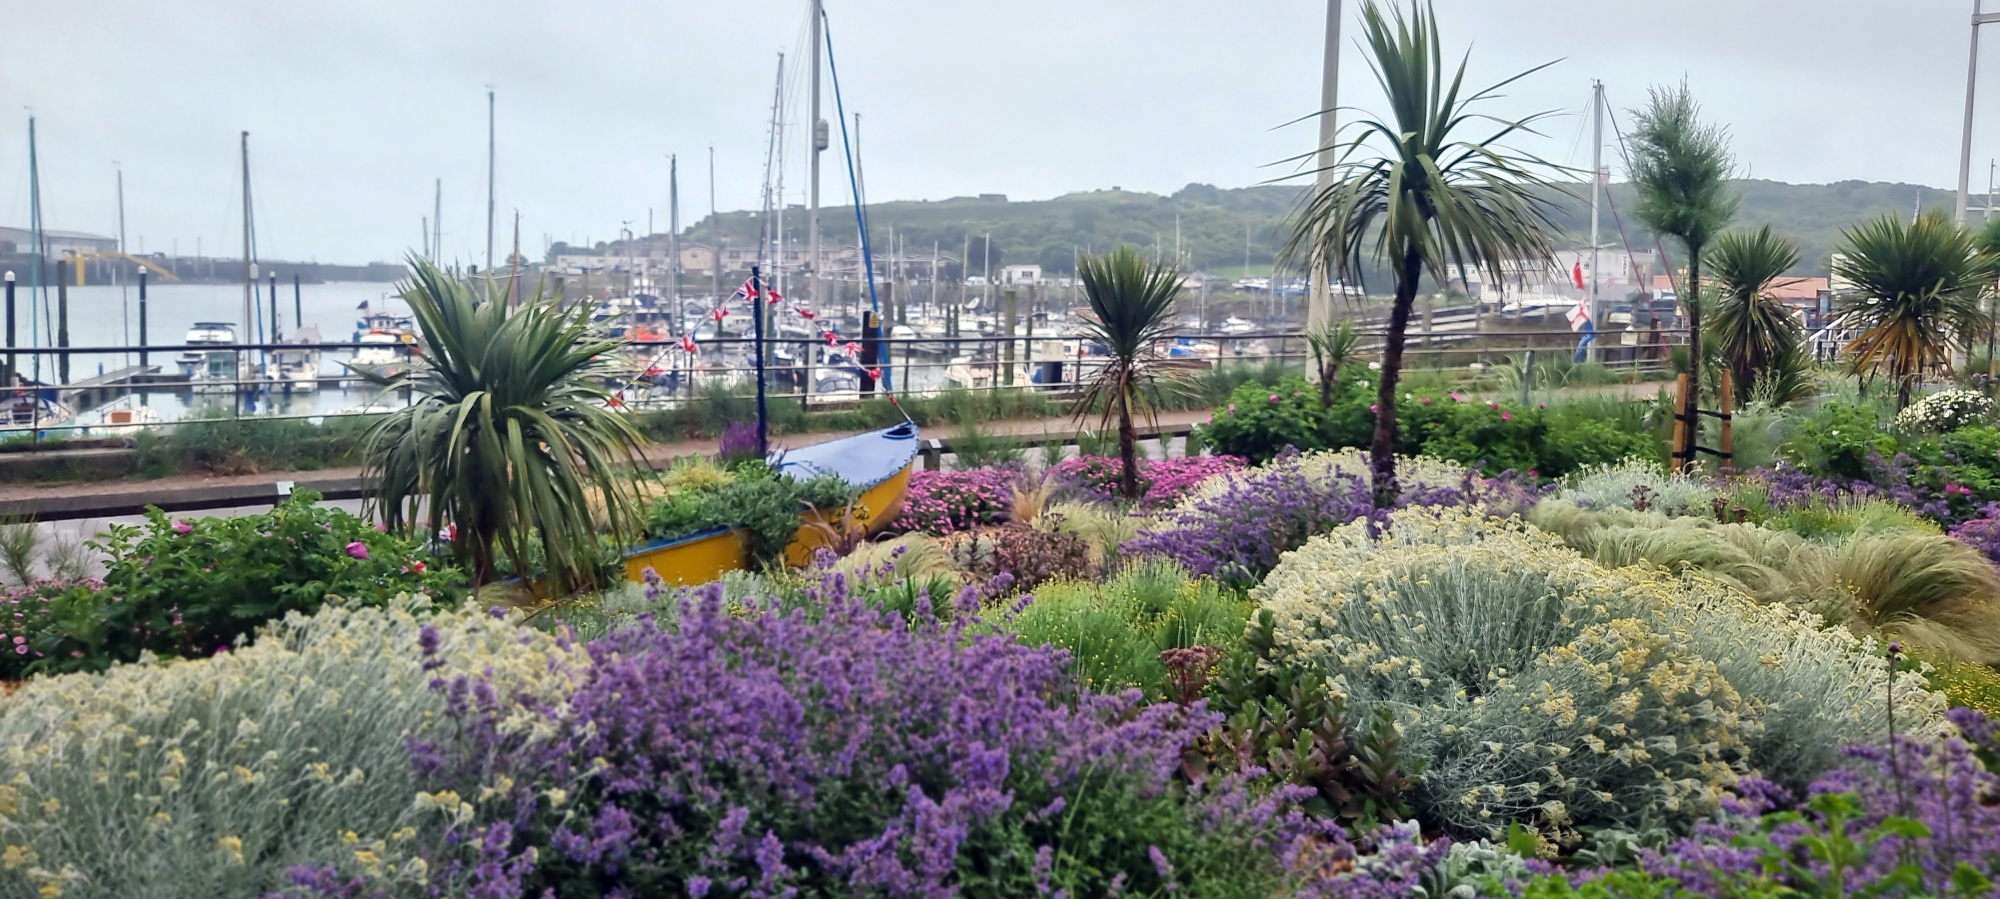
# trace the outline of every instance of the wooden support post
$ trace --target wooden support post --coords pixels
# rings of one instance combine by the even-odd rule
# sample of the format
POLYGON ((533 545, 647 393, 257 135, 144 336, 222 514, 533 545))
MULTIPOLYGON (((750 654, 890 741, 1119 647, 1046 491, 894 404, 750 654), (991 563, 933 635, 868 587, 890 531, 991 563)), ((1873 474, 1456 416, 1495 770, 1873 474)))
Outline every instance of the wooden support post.
POLYGON ((1690 405, 1687 401, 1689 378, 1687 374, 1682 374, 1677 377, 1674 404, 1675 413, 1674 418, 1673 438, 1670 451, 1671 469, 1677 471, 1684 470, 1689 460, 1683 459, 1683 450, 1687 433, 1687 416, 1690 405))
POLYGON ((1733 400, 1733 385, 1731 373, 1725 368, 1721 373, 1719 383, 1719 416, 1721 424, 1720 465, 1724 467, 1733 467, 1733 429, 1732 422, 1733 400))

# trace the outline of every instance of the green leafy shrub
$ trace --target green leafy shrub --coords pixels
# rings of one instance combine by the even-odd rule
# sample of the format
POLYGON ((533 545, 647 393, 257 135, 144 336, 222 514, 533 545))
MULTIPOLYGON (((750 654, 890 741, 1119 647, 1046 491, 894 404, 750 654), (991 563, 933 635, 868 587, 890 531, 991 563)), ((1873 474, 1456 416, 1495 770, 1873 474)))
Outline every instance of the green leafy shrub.
MULTIPOLYGON (((853 495, 852 487, 837 476, 828 474, 802 480, 779 474, 761 460, 751 460, 726 471, 701 463, 676 464, 662 479, 657 495, 645 506, 646 537, 656 540, 672 540, 720 527, 741 529, 753 564, 767 565, 781 558, 785 547, 796 538, 804 511, 809 507, 825 510, 842 510, 853 495)), ((856 515, 865 519, 868 510, 859 509, 856 515)))
POLYGON ((1318 389, 1298 376, 1283 378, 1274 386, 1254 381, 1243 383, 1230 393, 1228 402, 1216 409, 1211 421, 1198 428, 1201 444, 1217 454, 1244 457, 1256 465, 1269 461, 1288 445, 1304 452, 1331 447, 1328 433, 1323 429, 1324 417, 1319 405, 1318 389))
POLYGON ((456 570, 433 566, 422 543, 376 530, 365 520, 341 510, 318 506, 319 495, 302 490, 266 514, 173 521, 157 509, 149 509, 145 526, 112 525, 89 545, 105 555, 102 591, 71 591, 52 601, 51 629, 28 636, 28 645, 44 657, 32 667, 37 671, 99 670, 115 662, 137 661, 143 652, 200 657, 224 650, 265 622, 294 611, 311 613, 330 595, 376 604, 405 591, 445 591, 463 582, 456 570))
MULTIPOLYGON (((1659 822, 1687 825, 1710 811, 1739 772, 1755 770, 1799 786, 1836 760, 1839 745, 1886 731, 1882 688, 1886 664, 1850 633, 1822 628, 1815 616, 1759 605, 1712 580, 1595 565, 1547 534, 1456 509, 1402 511, 1379 540, 1371 539, 1364 523, 1346 526, 1289 555, 1252 596, 1273 613, 1275 642, 1285 662, 1324 671, 1346 696, 1358 721, 1382 706, 1394 710, 1410 753, 1430 759, 1415 803, 1421 817, 1454 831, 1494 836, 1510 821, 1522 821, 1561 843, 1573 844, 1587 825, 1639 829, 1659 822)), ((1898 693, 1900 722, 1932 721, 1942 711, 1914 674, 1898 693)))
POLYGON ((212 658, 169 664, 119 665, 101 674, 71 674, 28 681, 0 709, 0 798, 8 863, 0 872, 0 895, 81 897, 260 896, 287 890, 292 866, 365 857, 384 881, 421 880, 421 870, 408 867, 420 849, 435 856, 445 827, 462 806, 468 815, 481 796, 422 796, 405 740, 445 739, 447 695, 431 687, 432 678, 484 673, 505 693, 557 699, 565 689, 557 663, 573 654, 554 639, 473 608, 435 612, 422 597, 394 599, 382 605, 328 604, 312 615, 290 613, 254 643, 212 658), (427 667, 419 647, 432 640, 441 666, 427 667))
POLYGON ((1896 452, 1896 439, 1883 429, 1879 414, 1870 406, 1843 402, 1830 402, 1797 418, 1793 424, 1791 436, 1781 443, 1779 451, 1783 460, 1817 476, 1865 480, 1873 474, 1870 455, 1891 456, 1896 452))

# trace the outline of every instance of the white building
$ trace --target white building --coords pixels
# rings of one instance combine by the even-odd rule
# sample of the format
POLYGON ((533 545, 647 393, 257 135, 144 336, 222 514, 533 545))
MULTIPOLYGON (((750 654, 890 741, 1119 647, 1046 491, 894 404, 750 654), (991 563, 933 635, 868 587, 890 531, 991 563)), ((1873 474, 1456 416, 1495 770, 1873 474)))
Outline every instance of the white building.
POLYGON ((1041 281, 1042 269, 1039 265, 1031 264, 1018 264, 1004 266, 1000 273, 999 284, 1006 286, 1024 286, 1033 285, 1041 281))
MULTIPOLYGON (((118 239, 81 232, 51 229, 44 229, 43 234, 44 245, 50 258, 59 258, 68 253, 90 253, 115 252, 118 248, 118 239)), ((0 252, 12 252, 26 255, 33 252, 31 229, 0 226, 0 252)))

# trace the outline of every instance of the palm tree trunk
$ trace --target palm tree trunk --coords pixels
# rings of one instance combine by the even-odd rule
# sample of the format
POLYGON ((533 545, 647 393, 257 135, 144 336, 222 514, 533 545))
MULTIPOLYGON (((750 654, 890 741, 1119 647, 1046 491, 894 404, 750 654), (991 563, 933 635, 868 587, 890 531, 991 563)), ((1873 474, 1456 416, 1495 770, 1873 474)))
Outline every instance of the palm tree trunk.
POLYGON ((1400 492, 1396 477, 1394 453, 1397 435, 1397 389, 1406 331, 1422 271, 1422 260, 1416 248, 1411 246, 1405 249, 1385 341, 1379 381, 1375 428, 1371 448, 1373 504, 1377 510, 1393 509, 1400 492))
POLYGON ((1700 272, 1701 246, 1689 245, 1689 276, 1685 301, 1688 311, 1689 339, 1689 388, 1682 400, 1681 413, 1686 423, 1682 446, 1675 448, 1679 458, 1676 468, 1683 470, 1692 469, 1696 458, 1695 448, 1699 443, 1700 427, 1701 339, 1700 272))
POLYGON ((1137 464, 1136 437, 1132 422, 1129 395, 1125 390, 1117 393, 1119 412, 1119 436, 1121 467, 1121 491, 1126 500, 1133 501, 1139 499, 1137 464))

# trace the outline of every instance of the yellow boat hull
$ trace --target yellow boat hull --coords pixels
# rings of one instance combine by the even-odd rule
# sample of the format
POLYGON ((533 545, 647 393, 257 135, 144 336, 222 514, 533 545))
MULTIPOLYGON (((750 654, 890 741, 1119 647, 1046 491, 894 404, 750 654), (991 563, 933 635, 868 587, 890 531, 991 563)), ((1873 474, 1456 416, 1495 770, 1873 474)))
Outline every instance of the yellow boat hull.
MULTIPOLYGON (((625 556, 627 581, 643 582, 645 569, 651 568, 666 584, 689 587, 714 581, 729 571, 744 569, 749 564, 747 548, 739 530, 726 530, 681 539, 661 546, 640 547, 625 556)), ((883 481, 861 492, 858 503, 869 515, 860 525, 871 535, 879 532, 900 516, 904 497, 915 466, 914 461, 883 481)), ((819 526, 840 515, 841 509, 821 513, 808 510, 803 517, 807 520, 785 552, 786 563, 797 566, 810 563, 815 549, 828 543, 829 534, 819 526)))

